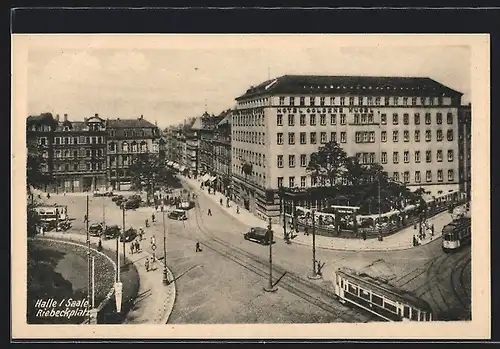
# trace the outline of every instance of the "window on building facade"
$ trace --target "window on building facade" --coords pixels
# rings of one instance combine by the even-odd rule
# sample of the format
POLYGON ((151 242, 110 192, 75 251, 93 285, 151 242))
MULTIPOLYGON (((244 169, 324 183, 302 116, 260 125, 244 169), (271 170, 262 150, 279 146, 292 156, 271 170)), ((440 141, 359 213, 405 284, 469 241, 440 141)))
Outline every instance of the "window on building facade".
POLYGON ((403 121, 404 125, 409 125, 409 115, 410 114, 406 113, 403 116, 403 121))
POLYGON ((430 142, 431 140, 431 131, 432 130, 428 129, 425 134, 426 142, 430 142))
POLYGON ((367 104, 370 106, 374 105, 373 104, 373 97, 367 97, 367 104))
POLYGON ((331 114, 330 117, 330 121, 331 125, 336 125, 336 114, 331 114))
POLYGON ((425 113, 425 123, 426 125, 430 125, 431 123, 431 113, 425 113))
POLYGON ((442 150, 437 150, 436 155, 436 161, 438 162, 442 162, 442 150))
POLYGON ((389 97, 387 96, 385 97, 384 98, 384 105, 387 106, 390 104, 389 101, 389 97))
POLYGON ((375 153, 371 152, 370 154, 369 152, 369 163, 371 164, 375 163, 375 153))
POLYGON ((277 133, 277 143, 278 145, 282 145, 283 143, 283 133, 277 133))
POLYGON ((309 98, 309 105, 311 106, 315 106, 316 97, 312 96, 310 97, 309 98))
POLYGON ((289 155, 288 158, 288 164, 290 168, 296 167, 295 166, 295 155, 289 155))
POLYGON ((318 178, 315 176, 311 176, 311 184, 312 186, 316 186, 318 183, 318 178))
POLYGON ((415 140, 415 142, 420 142, 420 130, 415 130, 414 136, 415 140))
POLYGON ((293 106, 295 105, 295 97, 290 97, 290 105, 293 106))
POLYGON ((381 131, 381 142, 386 142, 387 140, 387 132, 385 131, 381 131))
POLYGON ((363 164, 367 164, 368 162, 368 153, 364 153, 363 152, 362 157, 361 163, 363 164))
POLYGON ((409 151, 404 151, 404 161, 405 163, 409 163, 409 151))
POLYGON ((399 181, 399 172, 393 172, 393 180, 395 181, 399 181))
POLYGON ((442 124, 442 113, 437 113, 436 116, 436 124, 442 124))
POLYGON ((127 142, 123 142, 122 145, 122 151, 124 152, 128 152, 129 150, 129 146, 127 142))
POLYGON ((341 132, 340 135, 340 139, 341 143, 346 143, 347 139, 347 137, 346 132, 341 132))
POLYGON ((316 126, 316 116, 315 114, 311 114, 310 117, 310 126, 316 126))
POLYGON ((289 179, 289 188, 291 188, 295 187, 295 178, 294 176, 290 176, 289 179))
POLYGON ((432 172, 429 170, 427 170, 426 173, 426 180, 427 182, 431 182, 432 180, 432 172))
POLYGON ((333 105, 331 106, 335 105, 335 97, 330 97, 330 105, 333 105))
POLYGON ((420 115, 419 113, 415 113, 414 116, 414 123, 415 125, 419 125, 420 123, 420 115))
POLYGON ((387 162, 387 152, 382 152, 381 155, 381 162, 382 164, 386 164, 387 162))
POLYGON ((383 125, 387 124, 387 117, 385 113, 384 113, 382 114, 381 115, 381 124, 383 125))
POLYGON ((306 116, 305 114, 301 114, 300 117, 300 125, 302 126, 306 126, 306 116))
POLYGON ((437 129, 439 130, 436 130, 436 140, 439 142, 441 142, 443 138, 443 134, 441 129, 437 129))
POLYGON ((300 186, 304 188, 306 185, 306 176, 301 176, 300 179, 300 186))
POLYGON ((305 106, 305 97, 300 97, 300 106, 305 106))
POLYGON ((404 142, 409 142, 410 139, 409 132, 408 130, 404 130, 404 142))
POLYGON ((293 114, 289 114, 288 117, 288 126, 294 126, 295 124, 295 115, 293 114))
POLYGON ((316 132, 310 132, 310 144, 316 144, 317 140, 317 136, 316 132))
POLYGON ((345 97, 340 97, 340 105, 343 106, 345 105, 345 97))
POLYGON ((442 182, 443 180, 443 170, 439 169, 438 171, 437 169, 437 180, 438 182, 442 182))
POLYGON ((283 187, 283 177, 278 177, 277 180, 277 184, 278 188, 283 187))
POLYGON ((323 126, 327 125, 326 124, 326 114, 321 114, 320 117, 320 124, 323 126))
POLYGON ((279 105, 281 106, 285 105, 285 97, 279 97, 279 105))
POLYGON ((426 162, 429 163, 432 161, 432 155, 431 150, 427 150, 426 153, 426 162))
POLYGON ((410 175, 409 171, 405 171, 403 175, 404 184, 405 183, 409 183, 410 181, 410 175))
POLYGON ((307 165, 307 155, 305 154, 301 154, 300 157, 300 166, 302 167, 306 167, 307 165))
POLYGON ((447 140, 449 141, 453 141, 453 130, 451 129, 447 131, 447 140))
POLYGON ((87 149, 86 152, 86 157, 91 157, 91 150, 87 149))
POLYGON ((320 105, 323 106, 325 105, 325 97, 320 97, 320 105))
POLYGON ((453 124, 453 114, 451 113, 447 113, 447 124, 453 124))
POLYGON ((282 126, 283 124, 283 115, 281 114, 277 114, 277 126, 282 126))
POLYGON ((320 135, 320 140, 321 144, 326 144, 328 142, 327 137, 327 133, 325 132, 321 132, 320 135))
POLYGON ((415 171, 415 181, 416 183, 420 183, 421 179, 420 171, 415 171))
POLYGON ((293 132, 289 132, 288 135, 288 144, 290 145, 294 145, 295 143, 295 133, 293 132))
POLYGON ((393 151, 393 163, 395 164, 399 163, 399 152, 395 151, 394 153, 393 151))
POLYGON ((447 153, 447 157, 449 162, 452 162, 454 158, 453 154, 453 150, 448 150, 447 153))
POLYGON ((331 132, 330 142, 331 141, 337 142, 337 133, 335 132, 331 132))
POLYGON ((374 122, 374 118, 373 114, 369 113, 371 114, 368 114, 368 122, 369 124, 373 124, 374 122))
POLYGON ((397 130, 394 130, 393 133, 393 142, 398 142, 399 138, 399 134, 397 130))
POLYGON ((397 113, 393 113, 393 125, 398 125, 399 120, 398 119, 398 115, 397 113))
POLYGON ((340 123, 341 125, 345 125, 346 123, 346 114, 340 114, 340 123))
POLYGON ((453 169, 449 169, 448 172, 448 181, 453 181, 454 179, 454 171, 453 169))
POLYGON ((300 144, 306 144, 306 132, 300 132, 300 144))
POLYGON ((148 148, 147 150, 147 145, 145 141, 141 141, 140 146, 140 151, 143 152, 147 152, 148 148))
POLYGON ((349 105, 354 105, 354 97, 349 97, 349 105))

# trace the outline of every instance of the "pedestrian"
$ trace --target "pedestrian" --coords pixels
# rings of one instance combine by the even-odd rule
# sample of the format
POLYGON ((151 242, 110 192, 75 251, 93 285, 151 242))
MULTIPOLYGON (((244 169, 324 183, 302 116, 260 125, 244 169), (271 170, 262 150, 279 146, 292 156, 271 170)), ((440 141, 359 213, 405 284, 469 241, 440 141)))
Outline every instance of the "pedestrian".
POLYGON ((84 216, 84 223, 88 221, 87 220, 88 218, 86 214, 84 216))
POLYGON ((213 216, 212 215, 211 209, 208 209, 207 215, 209 216, 213 216))
POLYGON ((435 232, 434 225, 433 223, 431 226, 431 236, 433 237, 435 232))
POLYGON ((220 202, 220 206, 223 206, 223 200, 221 197, 220 202))
POLYGON ((321 263, 320 261, 317 261, 317 276, 318 274, 321 278, 322 276, 322 268, 324 267, 325 263, 326 262, 321 263))
POLYGON ((141 252, 141 249, 139 241, 136 241, 136 250, 137 252, 141 252))
POLYGON ((196 247, 195 252, 200 252, 203 250, 200 248, 200 244, 197 240, 195 247, 196 247))
POLYGON ((133 241, 132 241, 130 245, 130 251, 132 255, 134 252, 135 245, 133 241))
POLYGON ((150 240, 151 244, 151 245, 155 245, 156 240, 154 235, 153 235, 150 240))
POLYGON ((304 229, 304 235, 309 236, 309 231, 307 225, 304 229))
POLYGON ((236 213, 239 214, 240 212, 239 206, 237 206, 236 209, 236 213))
POLYGON ((145 267, 147 272, 149 272, 150 267, 149 258, 146 258, 145 261, 145 267))
POLYGON ((152 222, 155 222, 155 214, 153 213, 151 217, 152 217, 152 222))
POLYGON ((149 227, 149 222, 147 218, 145 221, 145 224, 146 228, 149 227))
POLYGON ((65 189, 63 195, 66 196, 66 191, 65 189))
POLYGON ((139 230, 139 240, 142 241, 143 237, 144 231, 142 227, 140 227, 139 230))
POLYGON ((47 193, 47 199, 50 199, 50 193, 47 193))

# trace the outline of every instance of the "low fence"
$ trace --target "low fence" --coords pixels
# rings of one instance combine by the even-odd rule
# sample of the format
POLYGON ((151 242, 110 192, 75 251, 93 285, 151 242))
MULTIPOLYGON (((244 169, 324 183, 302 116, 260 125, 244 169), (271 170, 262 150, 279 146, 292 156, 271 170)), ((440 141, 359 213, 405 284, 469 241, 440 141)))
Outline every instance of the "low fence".
MULTIPOLYGON (((357 239, 362 237, 364 232, 366 239, 371 239, 378 238, 380 234, 383 237, 389 236, 401 230, 419 223, 419 216, 412 216, 408 218, 378 229, 374 228, 363 228, 359 227, 357 233, 351 229, 341 229, 337 232, 335 228, 331 227, 323 226, 316 224, 315 229, 315 234, 323 236, 357 239)), ((431 207, 427 211, 425 219, 431 218, 449 209, 449 204, 442 204, 431 207)), ((307 229, 309 233, 312 233, 312 225, 297 221, 297 227, 299 232, 303 232, 307 229)), ((453 207, 456 207, 466 203, 466 200, 461 200, 453 203, 453 207)))

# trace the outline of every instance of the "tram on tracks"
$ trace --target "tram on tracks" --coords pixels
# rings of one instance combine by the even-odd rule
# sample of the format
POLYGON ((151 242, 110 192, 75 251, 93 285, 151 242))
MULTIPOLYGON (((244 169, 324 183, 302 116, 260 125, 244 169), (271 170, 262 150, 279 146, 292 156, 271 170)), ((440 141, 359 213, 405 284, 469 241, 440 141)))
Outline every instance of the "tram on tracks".
POLYGON ((461 216, 450 223, 444 226, 442 230, 442 248, 444 252, 451 252, 459 250, 462 247, 471 243, 471 218, 466 216, 461 216))
POLYGON ((336 271, 335 284, 335 295, 341 303, 348 303, 363 309, 373 314, 382 319, 390 322, 405 321, 432 321, 433 319, 431 308, 425 301, 384 282, 381 280, 370 276, 365 273, 356 271, 349 268, 340 268, 336 271))

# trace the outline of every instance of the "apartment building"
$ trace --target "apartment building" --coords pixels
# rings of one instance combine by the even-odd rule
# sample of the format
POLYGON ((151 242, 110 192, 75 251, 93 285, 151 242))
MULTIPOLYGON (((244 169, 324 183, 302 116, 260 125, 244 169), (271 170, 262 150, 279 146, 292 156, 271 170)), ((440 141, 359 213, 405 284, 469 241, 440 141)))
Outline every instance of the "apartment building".
POLYGON ((402 182, 412 189, 422 187, 432 195, 459 189, 458 143, 458 110, 463 94, 428 78, 345 76, 309 76, 285 75, 250 88, 236 99, 237 103, 232 122, 232 145, 234 194, 243 206, 261 217, 277 217, 279 213, 279 200, 277 191, 280 186, 305 188, 319 185, 316 178, 310 176, 306 170, 311 154, 328 141, 334 140, 340 144, 349 156, 357 156, 363 164, 380 163, 393 179, 402 182))
POLYGON ((458 113, 459 130, 458 130, 459 164, 460 191, 464 193, 469 201, 471 198, 471 129, 471 105, 460 106, 458 113))
POLYGON ((229 197, 231 193, 231 127, 232 110, 226 110, 219 115, 221 120, 216 126, 212 142, 213 146, 213 171, 216 177, 216 189, 229 197))

